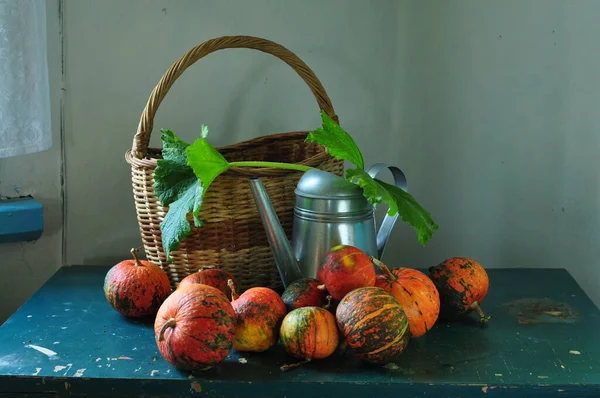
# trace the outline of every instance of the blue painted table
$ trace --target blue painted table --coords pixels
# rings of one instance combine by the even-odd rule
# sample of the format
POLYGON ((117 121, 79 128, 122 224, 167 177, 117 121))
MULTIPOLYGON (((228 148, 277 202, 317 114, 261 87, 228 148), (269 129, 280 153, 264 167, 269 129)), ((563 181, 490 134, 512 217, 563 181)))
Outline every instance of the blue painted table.
POLYGON ((163 360, 157 349, 151 324, 127 320, 109 307, 103 296, 102 282, 108 267, 79 267, 62 268, 0 328, 0 398, 16 396, 52 397, 57 396, 130 396, 285 397, 440 397, 513 396, 533 397, 570 396, 600 396, 600 312, 564 269, 490 269, 491 288, 483 307, 492 318, 488 325, 479 326, 475 314, 452 324, 439 323, 425 336, 413 340, 397 365, 384 368, 369 366, 357 360, 347 351, 284 373, 279 370, 280 365, 294 361, 277 346, 265 353, 251 355, 232 352, 224 363, 199 375, 191 375, 178 371, 163 360))

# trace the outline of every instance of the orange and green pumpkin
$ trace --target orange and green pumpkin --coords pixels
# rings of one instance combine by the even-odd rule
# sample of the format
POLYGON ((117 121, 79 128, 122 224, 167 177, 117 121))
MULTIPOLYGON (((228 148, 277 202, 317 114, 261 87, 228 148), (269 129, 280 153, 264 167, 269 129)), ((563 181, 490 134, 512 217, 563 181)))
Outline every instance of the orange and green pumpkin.
POLYGON ((237 315, 238 322, 234 344, 233 348, 238 351, 251 352, 264 352, 277 343, 279 335, 279 330, 282 321, 287 313, 287 309, 280 295, 272 289, 265 287, 254 287, 247 290, 238 296, 233 281, 229 279, 228 284, 231 290, 232 296, 231 304, 237 315))
POLYGON ((155 338, 160 353, 167 362, 184 371, 199 371, 212 367, 225 359, 233 346, 236 330, 236 315, 228 298, 219 290, 211 286, 200 284, 188 284, 177 289, 164 301, 157 314, 154 325, 155 338))
POLYGON ((171 286, 168 276, 158 265, 146 260, 139 260, 136 253, 137 249, 131 249, 133 258, 122 261, 112 267, 107 273, 104 280, 103 289, 106 298, 111 307, 123 315, 132 318, 141 318, 154 316, 163 302, 171 293, 171 286))
POLYGON ((356 288, 368 286, 374 286, 376 277, 375 269, 369 256, 364 252, 356 247, 348 245, 338 245, 333 247, 323 259, 317 271, 317 278, 324 284, 319 287, 329 292, 334 300, 341 300, 347 293, 356 288))
POLYGON ((336 320, 331 312, 321 307, 311 306, 294 309, 285 316, 280 327, 280 341, 283 347, 288 354, 303 361, 296 364, 282 366, 282 370, 286 370, 312 360, 325 358, 333 354, 338 347, 339 339, 339 332, 336 324, 336 320))
POLYGON ((228 293, 227 281, 231 279, 235 281, 231 273, 223 269, 218 268, 214 266, 207 266, 199 269, 198 271, 188 275, 179 283, 178 287, 192 283, 196 283, 208 285, 216 288, 223 292, 227 297, 228 293))
POLYGON ((301 278, 290 283, 281 296, 289 312, 290 311, 297 308, 313 306, 322 306, 326 304, 327 300, 327 291, 319 288, 320 283, 317 279, 311 278, 301 278))
POLYGON ((420 271, 413 269, 403 267, 391 270, 383 263, 373 258, 374 263, 379 266, 384 272, 377 276, 376 286, 381 287, 393 296, 398 302, 405 312, 408 319, 411 337, 416 338, 422 336, 433 327, 438 318, 440 310, 440 299, 438 291, 435 285, 427 275, 420 271))
POLYGON ((479 314, 481 323, 485 323, 491 318, 485 315, 480 306, 488 292, 489 286, 489 280, 488 275, 484 268, 476 261, 470 258, 464 257, 452 257, 429 269, 431 279, 436 286, 440 295, 440 318, 451 320, 475 310, 479 314))
POLYGON ((406 349, 410 336, 409 325, 405 312, 393 296, 380 287, 369 286, 355 289, 348 293, 337 306, 336 315, 337 324, 348 345, 357 357, 367 362, 375 364, 385 364, 392 361, 406 349))

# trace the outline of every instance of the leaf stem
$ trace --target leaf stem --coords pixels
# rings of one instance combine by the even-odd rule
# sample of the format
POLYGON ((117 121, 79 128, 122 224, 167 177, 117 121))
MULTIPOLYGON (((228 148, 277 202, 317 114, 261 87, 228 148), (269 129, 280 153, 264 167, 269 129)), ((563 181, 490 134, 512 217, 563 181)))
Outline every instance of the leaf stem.
POLYGON ((228 167, 257 167, 274 168, 287 169, 301 171, 310 171, 313 167, 296 164, 279 162, 255 161, 240 161, 238 162, 230 162, 228 167))

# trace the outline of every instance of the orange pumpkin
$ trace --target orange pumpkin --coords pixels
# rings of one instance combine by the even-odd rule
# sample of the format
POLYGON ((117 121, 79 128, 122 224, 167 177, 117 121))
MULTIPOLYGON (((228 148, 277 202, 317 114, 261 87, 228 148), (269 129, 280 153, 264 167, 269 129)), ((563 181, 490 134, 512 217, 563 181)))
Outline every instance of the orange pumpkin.
POLYGON ((325 358, 333 354, 338 347, 339 339, 339 332, 337 328, 335 317, 327 310, 323 308, 314 306, 296 308, 288 313, 283 320, 280 329, 280 341, 286 352, 295 357, 304 360, 295 364, 282 366, 281 370, 287 370, 312 360, 325 358))
POLYGON ((262 352, 267 350, 276 344, 278 340, 281 323, 287 312, 287 308, 280 295, 272 289, 265 287, 254 287, 247 290, 238 296, 236 291, 234 282, 230 279, 227 284, 231 290, 232 299, 231 304, 237 315, 238 323, 233 347, 236 351, 255 352, 262 352))
POLYGON ((147 260, 139 260, 136 253, 138 249, 134 248, 130 250, 134 259, 124 260, 113 266, 107 273, 104 280, 103 288, 105 296, 109 304, 122 315, 133 318, 138 318, 154 316, 163 302, 171 293, 171 287, 168 275, 157 265, 147 260))
POLYGON ((440 300, 439 293, 435 285, 428 276, 418 270, 407 268, 399 268, 391 270, 383 263, 373 258, 373 262, 382 269, 384 273, 377 275, 376 286, 381 287, 393 296, 398 302, 405 312, 409 323, 411 337, 416 338, 422 336, 433 327, 438 318, 440 310, 440 300))
POLYGON ((372 286, 375 284, 376 274, 375 269, 368 255, 363 251, 356 247, 348 245, 335 245, 328 253, 322 261, 317 271, 317 279, 324 283, 318 287, 326 291, 336 300, 341 300, 347 293, 356 288, 367 286, 372 286))
POLYGON ((376 364, 385 364, 395 359, 407 346, 410 336, 408 321, 405 312, 393 296, 381 288, 370 286, 355 289, 348 293, 339 303, 336 312, 336 318, 338 326, 348 345, 356 356, 364 361, 376 364))
POLYGON ((311 278, 301 278, 290 283, 281 296, 289 312, 290 311, 297 308, 315 306, 322 306, 326 304, 327 300, 327 291, 319 288, 320 283, 317 279, 311 278))
POLYGON ((228 271, 212 266, 207 266, 199 269, 198 271, 188 275, 179 283, 178 288, 187 284, 205 284, 216 288, 223 292, 228 297, 228 291, 227 282, 230 278, 235 281, 232 275, 228 271))
POLYGON ((479 313, 481 323, 485 323, 491 318, 485 315, 480 306, 486 296, 489 289, 489 279, 486 271, 478 262, 470 258, 464 257, 453 257, 445 260, 438 265, 429 269, 431 279, 439 291, 441 307, 439 317, 450 320, 475 310, 479 313))
POLYGON ((200 284, 187 284, 176 290, 165 301, 158 311, 154 325, 155 339, 160 353, 167 362, 184 371, 205 370, 223 361, 227 356, 232 348, 235 337, 237 319, 234 310, 227 297, 219 290, 211 286, 200 284))

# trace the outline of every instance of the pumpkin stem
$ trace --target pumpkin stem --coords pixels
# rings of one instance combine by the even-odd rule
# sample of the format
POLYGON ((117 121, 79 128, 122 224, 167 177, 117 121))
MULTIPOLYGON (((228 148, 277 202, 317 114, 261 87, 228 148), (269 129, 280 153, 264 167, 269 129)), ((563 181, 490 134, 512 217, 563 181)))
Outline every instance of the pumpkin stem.
POLYGON ((332 297, 331 295, 327 295, 326 297, 327 303, 321 308, 328 309, 331 307, 332 297))
POLYGON ((197 272, 200 272, 204 270, 213 269, 218 268, 214 265, 206 265, 208 266, 203 266, 200 268, 199 268, 197 272))
POLYGON ((239 296, 236 291, 235 284, 232 279, 228 279, 227 281, 227 285, 230 289, 231 290, 231 294, 232 300, 236 300, 240 297, 239 296))
POLYGON ((318 285, 317 288, 319 290, 325 291, 326 289, 326 288, 325 284, 320 284, 322 285, 318 285))
POLYGON ((158 341, 160 342, 164 341, 164 334, 168 328, 172 328, 175 327, 176 323, 176 322, 174 318, 170 318, 161 328, 159 332, 158 341))
POLYGON ((398 279, 384 263, 372 256, 370 256, 371 261, 382 271, 385 273, 388 278, 390 283, 394 282, 398 279))
POLYGON ((299 367, 310 362, 311 360, 312 359, 308 358, 304 360, 296 363, 291 364, 287 364, 280 367, 281 371, 285 371, 299 367))
POLYGON ((135 265, 138 266, 142 266, 142 265, 138 257, 137 256, 137 252, 140 250, 142 246, 139 246, 141 247, 133 248, 130 251, 135 261, 135 265))
POLYGON ((484 324, 488 322, 490 320, 491 316, 486 316, 477 301, 474 301, 471 305, 470 307, 475 310, 479 314, 480 318, 480 322, 484 324))

